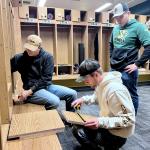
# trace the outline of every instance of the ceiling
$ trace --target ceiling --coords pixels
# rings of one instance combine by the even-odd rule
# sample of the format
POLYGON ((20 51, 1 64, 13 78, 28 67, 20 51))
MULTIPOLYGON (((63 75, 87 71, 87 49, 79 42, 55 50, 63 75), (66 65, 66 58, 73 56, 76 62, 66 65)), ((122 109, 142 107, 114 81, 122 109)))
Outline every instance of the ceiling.
MULTIPOLYGON (((92 11, 99 7, 100 6, 107 2, 111 2, 113 5, 104 11, 106 11, 112 9, 114 5, 120 2, 127 2, 130 8, 131 7, 132 7, 141 3, 147 0, 123 0, 125 1, 119 0, 47 0, 45 6, 50 7, 55 7, 62 8, 84 10, 92 10, 92 11)), ((28 2, 30 1, 32 5, 38 5, 38 1, 40 0, 22 0, 24 1, 28 1, 28 2)))

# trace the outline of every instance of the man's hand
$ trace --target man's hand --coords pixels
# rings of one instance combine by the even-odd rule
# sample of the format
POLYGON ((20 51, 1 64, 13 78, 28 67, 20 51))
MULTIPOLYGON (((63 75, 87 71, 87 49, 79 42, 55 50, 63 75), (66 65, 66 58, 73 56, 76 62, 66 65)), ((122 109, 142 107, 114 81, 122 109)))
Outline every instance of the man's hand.
POLYGON ((76 107, 79 105, 81 105, 83 103, 83 99, 81 98, 77 99, 76 100, 72 102, 71 106, 75 108, 76 107))
POLYGON ((19 94, 18 99, 21 101, 25 101, 27 98, 29 96, 33 93, 31 89, 29 90, 24 90, 19 94))
POLYGON ((89 128, 92 129, 98 129, 99 127, 99 123, 97 117, 96 119, 90 120, 85 122, 84 125, 84 126, 89 128))
POLYGON ((126 72, 131 73, 139 68, 134 64, 132 64, 125 67, 126 72))

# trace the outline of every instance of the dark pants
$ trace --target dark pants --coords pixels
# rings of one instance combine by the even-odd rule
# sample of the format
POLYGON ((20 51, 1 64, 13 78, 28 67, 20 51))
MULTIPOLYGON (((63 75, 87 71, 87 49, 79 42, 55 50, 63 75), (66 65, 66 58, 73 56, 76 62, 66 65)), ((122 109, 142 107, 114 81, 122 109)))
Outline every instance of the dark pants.
POLYGON ((104 150, 117 150, 125 144, 126 140, 126 138, 119 137, 111 134, 107 129, 102 129, 102 128, 95 130, 94 130, 87 128, 79 126, 73 126, 72 130, 73 134, 81 145, 88 149, 93 150, 101 150, 101 147, 104 147, 104 150))
POLYGON ((130 93, 133 103, 135 110, 136 115, 137 113, 137 112, 139 104, 139 98, 137 92, 137 86, 138 74, 138 70, 137 70, 133 71, 133 72, 129 74, 128 72, 124 72, 126 71, 121 72, 122 74, 122 80, 124 85, 126 86, 130 93))

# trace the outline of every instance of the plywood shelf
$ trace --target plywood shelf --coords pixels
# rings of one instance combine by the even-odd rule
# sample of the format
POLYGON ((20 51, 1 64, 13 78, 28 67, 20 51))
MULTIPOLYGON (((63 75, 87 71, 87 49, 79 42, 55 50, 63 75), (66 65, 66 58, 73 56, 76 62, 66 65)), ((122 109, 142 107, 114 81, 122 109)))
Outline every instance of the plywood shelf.
POLYGON ((58 135, 48 135, 50 136, 37 137, 39 138, 26 139, 11 141, 7 141, 5 146, 5 150, 62 150, 59 140, 57 136, 58 135))
POLYGON ((34 137, 32 136, 38 137, 44 135, 44 136, 47 135, 53 134, 58 132, 62 132, 64 129, 64 125, 59 115, 56 110, 50 110, 48 111, 43 111, 26 113, 18 114, 13 114, 10 126, 9 134, 8 135, 8 139, 16 138, 19 137, 20 139, 34 137))

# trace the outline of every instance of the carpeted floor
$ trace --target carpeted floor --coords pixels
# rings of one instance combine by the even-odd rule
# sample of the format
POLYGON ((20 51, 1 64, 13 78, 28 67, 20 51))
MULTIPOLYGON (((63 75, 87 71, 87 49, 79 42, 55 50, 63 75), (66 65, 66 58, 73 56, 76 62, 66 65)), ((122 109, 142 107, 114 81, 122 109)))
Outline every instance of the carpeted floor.
MULTIPOLYGON (((150 150, 150 85, 146 85, 148 86, 139 86, 138 88, 138 92, 140 100, 139 108, 138 113, 136 117, 136 127, 134 135, 129 138, 128 139, 126 143, 120 150, 150 150)), ((83 150, 80 146, 80 145, 73 136, 70 127, 66 126, 65 130, 63 133, 59 133, 58 136, 63 149, 64 150, 83 150)), ((91 106, 84 105, 81 110, 83 113, 87 114, 98 115, 98 106, 96 105, 89 105, 91 106)), ((78 92, 78 97, 80 97, 83 95, 91 94, 94 92, 92 91, 88 91, 84 92, 78 92)), ((65 108, 65 104, 63 100, 59 109, 64 110, 65 108)))

